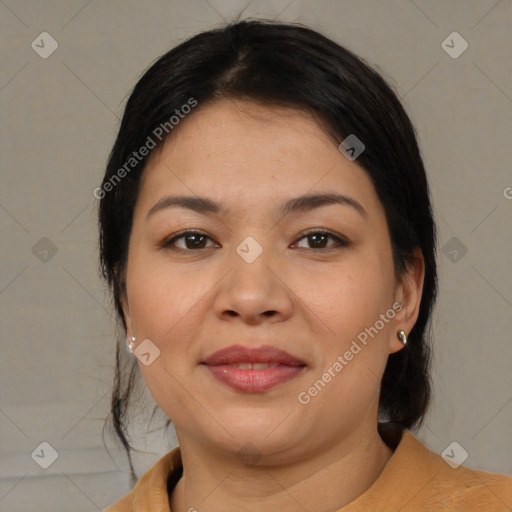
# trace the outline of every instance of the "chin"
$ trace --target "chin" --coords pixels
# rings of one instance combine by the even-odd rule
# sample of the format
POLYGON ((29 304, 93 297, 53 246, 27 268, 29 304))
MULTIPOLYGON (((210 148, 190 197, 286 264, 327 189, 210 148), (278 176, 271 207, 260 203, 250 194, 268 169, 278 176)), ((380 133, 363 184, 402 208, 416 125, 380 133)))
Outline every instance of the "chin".
POLYGON ((250 451, 251 447, 246 445, 252 445, 254 449, 267 456, 271 454, 278 454, 285 451, 289 456, 289 451, 295 447, 300 446, 301 442, 296 427, 296 421, 293 425, 285 420, 287 414, 266 414, 256 410, 248 412, 243 412, 237 417, 231 417, 225 422, 227 433, 224 429, 216 430, 222 434, 220 438, 212 439, 211 442, 221 449, 237 453, 245 448, 250 451))

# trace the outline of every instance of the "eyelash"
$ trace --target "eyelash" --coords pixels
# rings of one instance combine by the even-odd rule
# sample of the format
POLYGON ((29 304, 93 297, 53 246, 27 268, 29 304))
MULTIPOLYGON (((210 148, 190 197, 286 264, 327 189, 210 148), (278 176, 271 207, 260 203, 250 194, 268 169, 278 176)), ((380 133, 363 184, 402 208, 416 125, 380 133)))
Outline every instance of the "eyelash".
MULTIPOLYGON (((301 233, 297 241, 298 242, 307 237, 313 235, 325 235, 333 239, 337 242, 338 246, 334 246, 317 249, 309 249, 318 252, 319 251, 327 251, 338 248, 350 246, 348 240, 327 230, 319 229, 313 229, 308 231, 301 233)), ((177 234, 163 241, 160 246, 163 250, 173 245, 176 241, 189 235, 200 235, 209 239, 212 240, 206 233, 199 231, 188 230, 177 234)), ((189 249, 177 248, 183 251, 197 251, 209 248, 208 247, 197 249, 189 249)))

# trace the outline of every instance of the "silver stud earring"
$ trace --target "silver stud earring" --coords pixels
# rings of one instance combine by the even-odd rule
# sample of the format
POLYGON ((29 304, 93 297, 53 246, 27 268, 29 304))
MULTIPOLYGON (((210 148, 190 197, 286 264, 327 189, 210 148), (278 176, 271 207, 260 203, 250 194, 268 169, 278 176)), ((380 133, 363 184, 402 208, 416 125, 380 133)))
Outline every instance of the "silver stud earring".
POLYGON ((406 345, 407 341, 407 336, 404 330, 400 330, 397 332, 397 336, 398 338, 404 346, 406 345))
POLYGON ((127 348, 129 353, 132 354, 133 354, 133 346, 136 339, 136 338, 132 336, 133 337, 128 337, 126 341, 127 341, 127 348))

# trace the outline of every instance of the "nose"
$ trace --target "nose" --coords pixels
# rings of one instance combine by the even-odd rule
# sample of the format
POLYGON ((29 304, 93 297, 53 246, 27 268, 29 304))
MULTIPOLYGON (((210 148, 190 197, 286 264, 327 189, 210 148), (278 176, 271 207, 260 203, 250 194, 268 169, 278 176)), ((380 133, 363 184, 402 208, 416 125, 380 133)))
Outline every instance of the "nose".
POLYGON ((274 322, 284 321, 293 315, 294 294, 286 282, 286 270, 277 265, 276 258, 271 257, 270 250, 264 250, 257 259, 249 263, 235 252, 230 261, 231 269, 222 280, 214 301, 214 309, 217 316, 223 320, 236 319, 245 323, 254 325, 270 320, 274 322))

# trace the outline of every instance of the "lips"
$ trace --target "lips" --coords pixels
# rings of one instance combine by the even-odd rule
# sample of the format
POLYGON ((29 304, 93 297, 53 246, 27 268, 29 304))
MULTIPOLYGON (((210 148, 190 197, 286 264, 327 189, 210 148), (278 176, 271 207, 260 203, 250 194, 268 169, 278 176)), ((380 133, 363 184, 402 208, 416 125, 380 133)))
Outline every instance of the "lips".
POLYGON ((256 348, 251 348, 240 345, 235 345, 219 350, 207 358, 204 363, 211 366, 236 364, 245 363, 261 363, 294 366, 302 366, 306 364, 304 361, 284 351, 272 346, 266 345, 256 348))
POLYGON ((205 366, 214 377, 223 383, 235 389, 246 392, 261 392, 266 391, 297 376, 307 368, 307 364, 301 359, 292 355, 287 352, 268 345, 252 348, 245 347, 241 345, 235 345, 218 351, 207 358, 201 364, 205 366))

